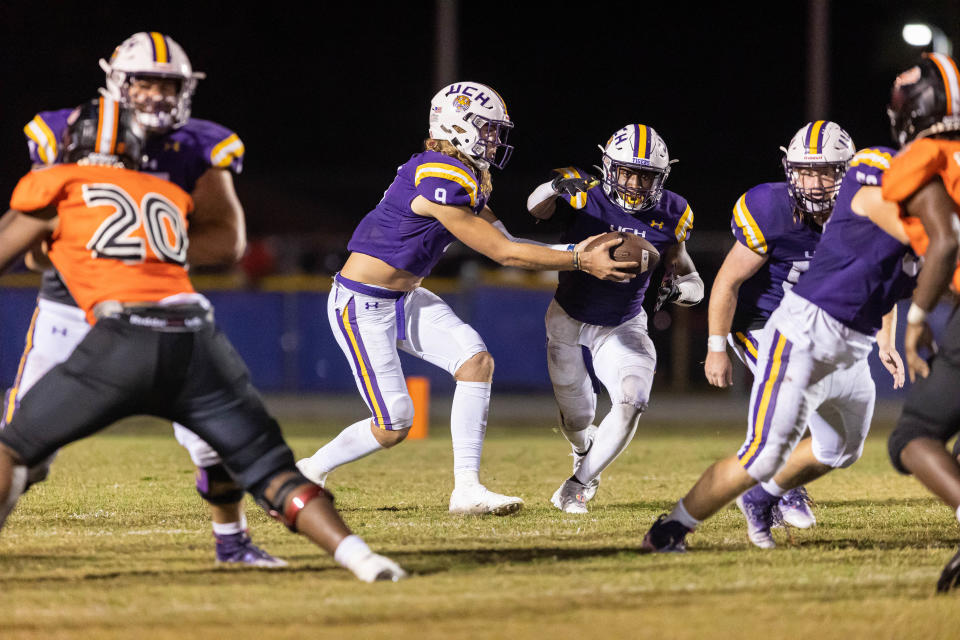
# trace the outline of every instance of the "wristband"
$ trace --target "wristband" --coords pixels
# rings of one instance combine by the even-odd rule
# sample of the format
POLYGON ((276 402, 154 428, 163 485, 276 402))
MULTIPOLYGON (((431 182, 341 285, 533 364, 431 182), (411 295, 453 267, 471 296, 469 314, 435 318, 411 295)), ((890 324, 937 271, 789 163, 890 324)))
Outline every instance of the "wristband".
POLYGON ((726 352, 726 337, 721 335, 709 335, 707 343, 708 352, 726 352))
POLYGON ((911 303, 907 315, 907 324, 920 324, 924 322, 928 314, 929 313, 914 303, 911 303))
POLYGON ((573 266, 575 271, 581 270, 579 250, 578 252, 575 248, 572 253, 573 253, 573 266))
POLYGON ((550 249, 561 251, 573 251, 576 245, 572 243, 570 244, 555 244, 549 245, 550 249))

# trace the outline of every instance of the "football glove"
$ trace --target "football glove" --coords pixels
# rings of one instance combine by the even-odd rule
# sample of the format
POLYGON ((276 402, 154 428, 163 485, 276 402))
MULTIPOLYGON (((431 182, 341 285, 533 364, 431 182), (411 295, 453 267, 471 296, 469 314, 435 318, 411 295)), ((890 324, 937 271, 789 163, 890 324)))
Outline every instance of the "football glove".
POLYGON ((668 282, 663 282, 659 288, 657 300, 654 307, 654 312, 659 311, 663 305, 677 301, 680 297, 682 293, 675 280, 668 282))
POLYGON ((565 194, 571 196, 575 196, 579 193, 586 191, 599 183, 597 179, 588 175, 582 178, 572 177, 574 178, 567 178, 560 174, 551 181, 551 186, 556 194, 565 194))

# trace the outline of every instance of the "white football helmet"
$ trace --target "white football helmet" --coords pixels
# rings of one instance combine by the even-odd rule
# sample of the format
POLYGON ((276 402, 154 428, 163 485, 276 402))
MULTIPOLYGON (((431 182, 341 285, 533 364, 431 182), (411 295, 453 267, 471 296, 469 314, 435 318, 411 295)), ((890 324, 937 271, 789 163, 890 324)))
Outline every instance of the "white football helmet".
POLYGON ((507 143, 509 131, 514 126, 509 117, 505 103, 500 95, 489 86, 474 82, 457 82, 444 87, 432 98, 429 119, 429 138, 449 141, 457 149, 468 156, 474 166, 483 171, 492 165, 502 170, 512 155, 513 147, 507 143))
POLYGON ((787 148, 780 147, 784 154, 782 162, 786 175, 789 193, 793 197, 797 208, 802 214, 811 216, 816 223, 822 225, 830 216, 849 162, 855 153, 855 148, 849 133, 832 121, 818 120, 805 125, 794 135, 787 148))
POLYGON ((604 147, 600 147, 602 153, 602 188, 610 201, 628 212, 644 211, 656 206, 662 196, 663 185, 669 175, 671 166, 677 160, 671 161, 665 142, 653 128, 642 124, 629 124, 615 132, 604 147))
POLYGON ((135 109, 140 124, 150 132, 163 132, 182 126, 190 117, 191 100, 198 80, 205 77, 205 73, 193 71, 190 61, 181 46, 170 37, 158 32, 139 32, 128 38, 116 48, 108 61, 100 59, 99 64, 106 74, 105 94, 124 105, 135 109), (129 88, 135 79, 144 78, 174 79, 179 82, 175 95, 168 97, 159 96, 148 102, 130 100, 129 88))

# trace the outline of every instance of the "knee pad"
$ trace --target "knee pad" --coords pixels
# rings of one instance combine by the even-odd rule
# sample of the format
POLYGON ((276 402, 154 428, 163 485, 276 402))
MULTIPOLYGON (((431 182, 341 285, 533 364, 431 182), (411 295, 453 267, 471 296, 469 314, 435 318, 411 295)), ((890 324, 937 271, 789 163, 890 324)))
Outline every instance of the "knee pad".
MULTIPOLYGON (((941 434, 904 415, 888 439, 888 451, 891 462, 895 469, 903 474, 909 475, 910 471, 903 466, 900 457, 904 448, 914 439, 923 438, 944 441, 941 434)), ((957 451, 956 445, 953 451, 957 451)))
POLYGON ((859 460, 863 453, 864 443, 861 442, 858 448, 852 451, 845 450, 838 452, 832 452, 832 455, 828 455, 824 452, 817 449, 815 442, 813 452, 814 456, 818 462, 836 469, 843 468, 847 468, 859 460))
POLYGON ((244 492, 243 488, 239 486, 223 464, 221 463, 208 467, 198 467, 196 471, 196 489, 200 496, 209 503, 218 505, 231 504, 238 502, 243 498, 244 492))
POLYGON ((383 427, 388 430, 395 431, 408 429, 413 425, 414 411, 414 407, 412 399, 408 394, 398 394, 390 399, 388 407, 389 421, 383 427))
POLYGON ((559 409, 561 424, 565 427, 575 430, 587 428, 594 421, 596 408, 592 398, 588 399, 581 394, 571 395, 564 394, 562 387, 555 387, 555 394, 559 409))
POLYGON ((280 521, 292 532, 296 532, 296 520, 299 513, 309 502, 322 495, 333 502, 333 496, 329 491, 310 481, 294 467, 293 470, 284 469, 258 483, 251 491, 259 505, 272 517, 280 521), (285 476, 282 480, 280 485, 270 498, 266 495, 267 489, 276 477, 281 475, 285 476))
POLYGON ((650 388, 652 383, 652 372, 644 369, 629 370, 621 377, 620 388, 621 397, 613 400, 616 403, 630 405, 636 408, 641 413, 645 411, 648 405, 650 388))

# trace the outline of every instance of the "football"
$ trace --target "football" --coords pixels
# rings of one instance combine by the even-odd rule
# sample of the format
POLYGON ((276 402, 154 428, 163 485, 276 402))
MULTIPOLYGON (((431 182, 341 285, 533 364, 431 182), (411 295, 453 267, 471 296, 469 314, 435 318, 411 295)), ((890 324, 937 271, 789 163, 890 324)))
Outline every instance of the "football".
POLYGON ((586 246, 584 250, 589 250, 602 243, 615 238, 622 238, 622 243, 612 248, 609 253, 614 260, 627 262, 634 261, 639 262, 639 267, 632 269, 625 269, 628 273, 640 274, 654 269, 658 263, 660 258, 659 252, 651 243, 641 236, 630 233, 612 231, 600 235, 586 246))

